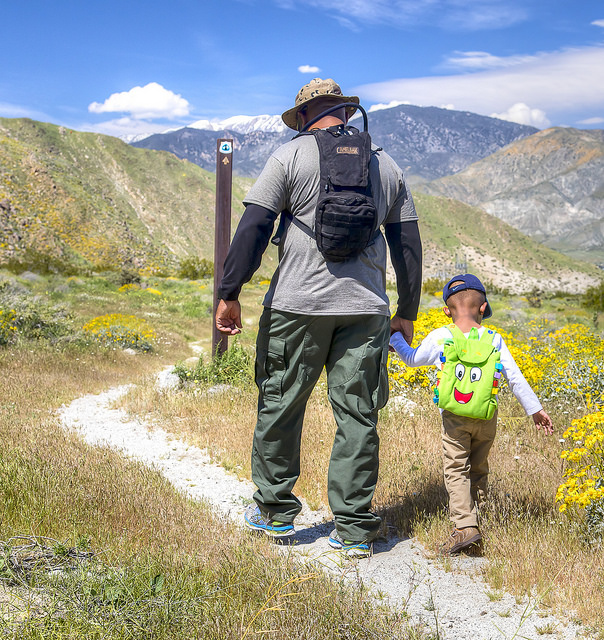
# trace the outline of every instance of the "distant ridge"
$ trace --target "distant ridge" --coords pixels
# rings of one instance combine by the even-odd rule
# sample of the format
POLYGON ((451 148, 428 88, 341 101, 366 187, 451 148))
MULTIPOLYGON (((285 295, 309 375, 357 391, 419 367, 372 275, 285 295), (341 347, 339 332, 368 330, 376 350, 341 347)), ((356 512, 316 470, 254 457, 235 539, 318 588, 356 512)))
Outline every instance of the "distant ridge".
MULTIPOLYGON (((470 164, 493 153, 507 144, 538 132, 536 128, 466 112, 430 107, 421 107, 410 105, 400 105, 369 112, 369 130, 374 143, 384 148, 406 172, 408 179, 414 183, 428 181, 458 172, 470 164)), ((272 151, 295 135, 294 131, 285 128, 279 116, 237 116, 220 122, 201 121, 185 128, 152 135, 132 143, 135 147, 165 150, 197 164, 210 171, 214 170, 216 140, 221 137, 234 137, 234 171, 240 176, 257 177, 272 151)), ((359 127, 359 121, 355 119, 350 123, 359 127)))
MULTIPOLYGON (((0 265, 17 270, 55 271, 69 273, 128 268, 149 273, 171 273, 182 257, 193 255, 213 259, 215 175, 170 154, 136 149, 113 137, 76 131, 26 119, 0 119, 0 265)), ((235 222, 242 209, 241 201, 250 181, 234 178, 232 204, 235 222)))

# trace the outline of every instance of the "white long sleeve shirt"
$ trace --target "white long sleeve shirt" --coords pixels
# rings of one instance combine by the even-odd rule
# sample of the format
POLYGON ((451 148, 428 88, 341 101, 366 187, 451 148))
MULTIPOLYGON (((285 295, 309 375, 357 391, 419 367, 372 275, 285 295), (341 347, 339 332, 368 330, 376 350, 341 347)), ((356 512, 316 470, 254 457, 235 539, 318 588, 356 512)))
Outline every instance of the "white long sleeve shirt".
MULTIPOLYGON (((433 366, 440 368, 440 355, 443 350, 444 340, 453 338, 448 328, 444 326, 434 330, 428 334, 417 348, 411 348, 407 343, 400 332, 394 333, 390 339, 390 343, 408 367, 433 366)), ((514 395, 529 416, 541 410, 542 405, 521 372, 501 335, 495 331, 492 344, 500 353, 500 360, 503 368, 502 372, 506 379, 514 395)), ((478 327, 479 337, 485 332, 485 327, 478 327)), ((463 335, 468 336, 469 332, 463 335)))

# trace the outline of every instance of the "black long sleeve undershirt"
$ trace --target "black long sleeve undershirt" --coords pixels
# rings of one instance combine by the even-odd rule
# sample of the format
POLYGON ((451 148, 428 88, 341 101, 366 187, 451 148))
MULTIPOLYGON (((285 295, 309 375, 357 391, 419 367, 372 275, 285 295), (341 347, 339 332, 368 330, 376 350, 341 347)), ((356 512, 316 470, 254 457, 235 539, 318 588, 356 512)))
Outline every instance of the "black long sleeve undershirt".
POLYGON ((263 254, 267 247, 273 232, 274 224, 278 214, 258 205, 248 204, 246 208, 234 236, 224 264, 224 273, 219 287, 216 293, 218 299, 229 300, 237 300, 243 285, 249 281, 260 265, 263 254))
POLYGON ((389 246, 391 259, 396 274, 398 298, 396 315, 411 321, 416 320, 421 294, 422 272, 422 245, 417 221, 406 221, 408 222, 386 224, 385 229, 386 240, 389 246))

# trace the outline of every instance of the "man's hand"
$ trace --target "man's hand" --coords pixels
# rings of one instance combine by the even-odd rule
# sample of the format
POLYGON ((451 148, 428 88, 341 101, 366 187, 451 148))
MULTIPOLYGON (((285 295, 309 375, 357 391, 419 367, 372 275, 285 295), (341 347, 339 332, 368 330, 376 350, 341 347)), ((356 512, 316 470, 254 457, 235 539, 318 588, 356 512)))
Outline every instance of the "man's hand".
POLYGON ((542 409, 541 410, 532 415, 534 423, 538 429, 543 429, 545 435, 553 435, 553 424, 551 419, 547 413, 542 409))
POLYGON ((391 335, 397 331, 400 331, 404 339, 410 346, 413 339, 414 331, 414 325, 413 321, 407 320, 399 316, 395 315, 391 319, 391 335))
POLYGON ((241 320, 241 309, 239 301, 235 300, 231 301, 226 301, 221 299, 218 304, 215 319, 216 328, 221 332, 230 335, 240 334, 242 325, 241 320))

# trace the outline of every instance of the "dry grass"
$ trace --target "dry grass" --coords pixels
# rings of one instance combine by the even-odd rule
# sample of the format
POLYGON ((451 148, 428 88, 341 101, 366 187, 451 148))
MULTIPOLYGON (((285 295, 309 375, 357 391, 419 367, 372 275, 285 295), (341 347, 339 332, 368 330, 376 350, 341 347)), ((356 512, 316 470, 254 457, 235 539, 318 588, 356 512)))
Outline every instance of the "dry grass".
MULTIPOLYGON (((341 632, 342 637, 421 638, 409 628, 404 615, 376 609, 365 590, 351 590, 290 558, 282 558, 266 541, 255 539, 176 491, 161 475, 108 449, 87 446, 74 435, 66 434, 58 424, 55 408, 77 396, 133 380, 133 373, 147 377, 177 353, 165 353, 163 357, 125 355, 121 352, 56 351, 40 344, 0 351, 0 367, 3 373, 0 421, 0 491, 1 509, 0 540, 22 535, 53 538, 66 548, 80 544, 95 554, 95 558, 69 571, 49 574, 43 567, 17 575, 4 564, 0 577, 6 588, 0 602, 0 628, 6 636, 23 639, 60 638, 241 638, 266 633, 319 640, 341 632)), ((232 406, 232 420, 221 423, 229 434, 240 425, 240 401, 232 406)))
MULTIPOLYGON (((495 590, 504 589, 516 594, 539 597, 544 606, 550 606, 562 617, 573 617, 601 630, 604 610, 601 594, 604 587, 604 554, 601 547, 586 546, 575 524, 559 514, 552 500, 561 477, 560 444, 556 436, 548 438, 537 432, 516 401, 505 396, 501 405, 498 435, 490 457, 490 500, 483 517, 484 553, 490 561, 484 575, 495 590)), ((378 429, 380 434, 380 474, 374 504, 385 520, 384 527, 394 527, 400 535, 416 535, 432 554, 448 534, 450 527, 446 513, 447 498, 442 479, 440 417, 430 401, 428 392, 417 392, 412 415, 392 403, 382 413, 378 429)), ((248 478, 256 398, 255 391, 238 389, 219 394, 183 391, 172 394, 159 394, 149 386, 136 390, 126 402, 137 414, 152 406, 174 432, 197 446, 207 446, 224 466, 248 478)), ((326 475, 335 426, 324 388, 321 381, 309 402, 302 442, 302 472, 296 491, 314 507, 327 504, 326 475)), ((563 431, 568 417, 554 416, 559 434, 563 431)))

